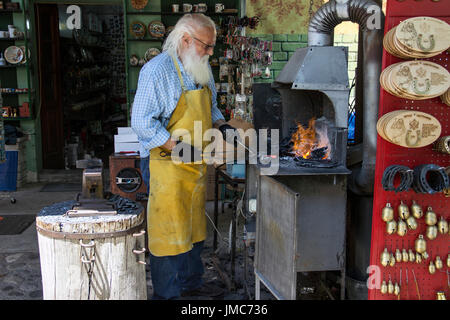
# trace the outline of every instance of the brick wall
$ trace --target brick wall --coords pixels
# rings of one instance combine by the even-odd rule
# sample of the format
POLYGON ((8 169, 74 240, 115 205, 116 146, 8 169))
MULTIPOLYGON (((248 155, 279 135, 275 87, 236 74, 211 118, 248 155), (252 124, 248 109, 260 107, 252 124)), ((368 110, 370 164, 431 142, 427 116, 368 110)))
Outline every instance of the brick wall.
POLYGON ((255 78, 254 83, 271 82, 276 78, 283 68, 286 63, 293 54, 298 48, 305 47, 307 46, 307 34, 264 34, 266 35, 258 34, 252 34, 249 36, 260 38, 258 39, 272 41, 273 43, 272 49, 273 51, 273 64, 269 67, 271 71, 271 78, 255 78))

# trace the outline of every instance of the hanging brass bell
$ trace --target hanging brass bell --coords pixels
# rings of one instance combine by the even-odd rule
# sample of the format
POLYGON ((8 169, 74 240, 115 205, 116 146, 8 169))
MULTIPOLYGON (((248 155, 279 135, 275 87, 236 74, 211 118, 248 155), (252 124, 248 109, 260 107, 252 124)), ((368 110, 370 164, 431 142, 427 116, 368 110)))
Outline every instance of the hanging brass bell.
POLYGON ((411 215, 406 221, 407 225, 408 225, 409 229, 413 230, 417 229, 418 224, 417 223, 415 217, 411 215))
POLYGON ((416 219, 420 219, 423 215, 423 211, 420 205, 418 205, 413 199, 413 205, 412 203, 411 210, 412 214, 416 219))
POLYGON ((388 290, 388 288, 385 280, 383 280, 381 286, 381 288, 380 289, 382 294, 386 294, 388 290))
POLYGON ((396 262, 394 255, 391 253, 390 256, 389 265, 392 267, 394 267, 396 262))
POLYGON ((394 220, 392 220, 386 223, 386 232, 390 235, 394 234, 397 230, 397 222, 394 220))
POLYGON ((423 235, 419 235, 418 239, 415 240, 415 249, 418 253, 422 253, 426 251, 426 242, 423 238, 423 235))
POLYGON ((432 225, 433 226, 427 226, 426 233, 427 238, 431 240, 434 240, 437 236, 438 231, 436 226, 432 225))
POLYGON ((393 294, 394 292, 394 286, 391 280, 389 280, 388 285, 388 292, 389 294, 393 294))
POLYGON ((381 255, 380 259, 381 265, 383 265, 385 267, 389 264, 390 260, 390 255, 388 251, 387 252, 387 248, 385 248, 381 255))
POLYGON ((442 234, 447 234, 449 230, 448 223, 442 215, 438 223, 438 231, 442 234))
POLYGON ((382 219, 383 221, 388 222, 394 219, 394 209, 392 208, 390 203, 387 203, 385 207, 382 210, 382 219))
POLYGON ((399 217, 406 220, 409 216, 410 215, 408 206, 403 203, 403 201, 401 201, 401 203, 398 207, 399 217))
POLYGON ((434 261, 430 261, 430 265, 429 263, 428 269, 430 274, 434 274, 436 272, 436 268, 433 262, 434 261))
POLYGON ((446 297, 444 292, 442 291, 440 291, 436 293, 436 300, 446 300, 446 297))
POLYGON ((418 264, 422 263, 422 258, 421 254, 418 254, 418 252, 415 256, 416 260, 414 261, 418 264))
POLYGON ((399 249, 396 249, 395 254, 395 259, 397 263, 398 261, 398 263, 402 261, 402 254, 399 249))
POLYGON ((415 262, 415 255, 414 253, 410 248, 408 252, 409 254, 409 262, 415 262))
POLYGON ((397 234, 402 237, 406 235, 407 231, 407 225, 404 221, 400 219, 397 224, 397 234))
POLYGON ((426 251, 421 254, 423 259, 426 260, 430 257, 429 256, 427 252, 426 251))
POLYGON ((440 256, 436 256, 435 265, 437 267, 435 268, 439 270, 443 268, 443 263, 441 259, 440 260, 440 256))
POLYGON ((400 287, 397 282, 396 284, 395 282, 394 289, 394 295, 398 296, 400 293, 400 287))
POLYGON ((431 207, 428 207, 427 211, 425 215, 425 221, 427 225, 431 226, 436 224, 437 222, 437 217, 435 212, 433 212, 431 207))
POLYGON ((405 250, 407 249, 403 249, 402 252, 402 261, 404 262, 408 262, 409 260, 409 256, 407 251, 405 250))

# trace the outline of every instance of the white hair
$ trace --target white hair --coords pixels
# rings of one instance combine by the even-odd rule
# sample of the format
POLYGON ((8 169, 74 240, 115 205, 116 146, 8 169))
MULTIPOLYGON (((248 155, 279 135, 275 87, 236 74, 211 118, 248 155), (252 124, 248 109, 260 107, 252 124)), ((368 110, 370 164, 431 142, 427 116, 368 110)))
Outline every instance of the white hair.
POLYGON ((175 56, 180 54, 180 47, 182 39, 185 33, 187 33, 191 36, 200 29, 208 28, 213 29, 216 33, 216 29, 214 21, 210 18, 200 13, 193 14, 186 14, 182 16, 176 24, 173 30, 171 31, 163 45, 162 49, 170 54, 175 56))

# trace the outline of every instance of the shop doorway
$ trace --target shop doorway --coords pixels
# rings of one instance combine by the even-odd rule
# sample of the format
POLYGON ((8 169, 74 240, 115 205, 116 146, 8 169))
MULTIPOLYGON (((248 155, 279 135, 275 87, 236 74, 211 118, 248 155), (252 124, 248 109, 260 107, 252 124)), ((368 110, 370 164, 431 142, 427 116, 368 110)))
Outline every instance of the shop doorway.
POLYGON ((63 4, 36 4, 36 15, 39 62, 39 78, 40 84, 43 169, 75 169, 77 159, 99 158, 103 161, 104 167, 108 167, 108 156, 114 152, 114 137, 118 127, 127 126, 126 101, 125 52, 123 16, 123 8, 119 5, 79 5, 81 16, 81 28, 72 28, 68 23, 71 12, 67 10, 71 3, 63 4))
POLYGON ((39 86, 40 90, 41 108, 40 112, 42 133, 42 141, 43 169, 60 169, 64 168, 64 162, 63 115, 61 105, 60 56, 58 21, 58 13, 57 6, 52 4, 38 4, 36 7, 36 13, 38 54, 39 86))

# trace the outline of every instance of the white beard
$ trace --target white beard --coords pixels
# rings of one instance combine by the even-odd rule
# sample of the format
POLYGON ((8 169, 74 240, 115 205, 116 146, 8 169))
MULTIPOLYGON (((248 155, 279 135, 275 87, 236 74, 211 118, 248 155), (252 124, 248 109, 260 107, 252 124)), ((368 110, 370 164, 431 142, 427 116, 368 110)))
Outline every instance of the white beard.
POLYGON ((193 79, 197 83, 203 86, 209 83, 211 75, 208 64, 209 64, 209 55, 206 55, 200 58, 195 51, 194 45, 191 45, 183 55, 182 58, 183 62, 183 66, 186 71, 193 79))

